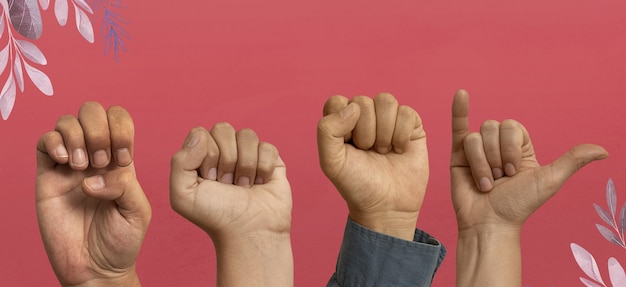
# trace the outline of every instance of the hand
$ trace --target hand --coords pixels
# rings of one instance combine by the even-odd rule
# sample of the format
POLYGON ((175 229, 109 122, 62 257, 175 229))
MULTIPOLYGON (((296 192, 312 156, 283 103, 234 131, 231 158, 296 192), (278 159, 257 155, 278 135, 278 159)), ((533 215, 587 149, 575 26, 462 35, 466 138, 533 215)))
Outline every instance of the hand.
POLYGON ((55 131, 44 134, 37 144, 37 169, 36 202, 40 231, 51 264, 62 286, 140 286, 135 269, 135 262, 151 218, 151 208, 136 177, 133 161, 133 143, 134 129, 132 120, 127 111, 120 107, 112 107, 106 112, 99 103, 91 102, 81 106, 78 118, 71 116, 63 116, 58 120, 55 131))
POLYGON ((350 212, 350 216, 354 221, 375 231, 412 241, 414 236, 416 222, 423 200, 428 180, 429 173, 426 137, 419 115, 409 106, 398 106, 397 100, 391 95, 383 93, 372 99, 362 96, 356 97, 351 100, 341 96, 332 97, 325 103, 324 116, 319 122, 317 136, 320 163, 323 171, 346 201, 350 212))
POLYGON ((291 252, 290 237, 291 212, 292 206, 290 186, 286 177, 286 168, 275 147, 268 143, 260 142, 256 134, 250 129, 243 129, 237 132, 228 123, 218 123, 209 132, 203 128, 194 128, 188 136, 182 149, 172 157, 170 198, 173 209, 208 233, 215 244, 218 262, 218 286, 289 286, 293 284, 293 261, 291 252))

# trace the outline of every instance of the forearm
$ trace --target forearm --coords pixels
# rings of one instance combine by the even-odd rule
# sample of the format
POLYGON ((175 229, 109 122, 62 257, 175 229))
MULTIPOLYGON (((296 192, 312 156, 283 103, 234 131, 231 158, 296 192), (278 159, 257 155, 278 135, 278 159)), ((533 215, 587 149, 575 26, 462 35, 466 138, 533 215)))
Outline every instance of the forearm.
POLYGON ((239 237, 231 239, 214 240, 217 256, 217 286, 274 286, 278 287, 287 286, 293 286, 294 282, 293 275, 293 260, 292 251, 289 233, 284 234, 257 234, 239 237))
POLYGON ((519 228, 499 227, 495 228, 486 228, 479 230, 469 230, 459 231, 459 235, 457 245, 457 255, 456 260, 457 272, 456 287, 471 287, 476 286, 487 287, 491 286, 506 287, 516 287, 521 286, 521 259, 520 232, 519 228))

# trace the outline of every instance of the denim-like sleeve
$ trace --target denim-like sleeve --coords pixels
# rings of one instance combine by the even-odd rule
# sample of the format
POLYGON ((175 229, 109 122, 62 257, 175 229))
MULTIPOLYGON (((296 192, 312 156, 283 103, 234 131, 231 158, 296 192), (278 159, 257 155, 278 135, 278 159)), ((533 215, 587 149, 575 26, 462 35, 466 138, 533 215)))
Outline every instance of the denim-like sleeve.
POLYGON ((408 241, 372 231, 356 223, 348 218, 342 244, 336 266, 336 270, 326 287, 359 287, 382 286, 394 286, 405 287, 412 286, 421 287, 430 286, 435 273, 445 256, 446 251, 444 246, 437 240, 422 230, 416 229, 413 241, 408 241))

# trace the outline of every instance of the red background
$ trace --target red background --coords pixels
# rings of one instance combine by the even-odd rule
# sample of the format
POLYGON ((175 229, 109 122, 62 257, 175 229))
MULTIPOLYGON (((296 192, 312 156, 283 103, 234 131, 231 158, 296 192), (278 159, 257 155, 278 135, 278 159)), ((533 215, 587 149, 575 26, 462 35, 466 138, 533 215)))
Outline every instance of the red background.
POLYGON ((154 217, 137 264, 144 286, 207 286, 215 281, 215 254, 208 236, 173 212, 168 203, 169 160, 191 128, 200 125, 210 127, 218 121, 230 121, 236 128, 251 127, 265 140, 276 145, 287 164, 294 200, 292 237, 295 260, 295 286, 324 286, 333 271, 347 212, 345 204, 319 169, 314 133, 324 101, 333 94, 373 96, 382 91, 392 92, 402 104, 413 106, 423 118, 428 135, 432 177, 417 226, 438 237, 450 250, 434 282, 433 286, 454 286, 456 225, 449 195, 450 108, 452 96, 459 87, 469 90, 472 104, 471 121, 475 130, 483 120, 516 118, 529 129, 541 164, 549 163, 575 144, 591 142, 603 145, 611 154, 609 159, 584 168, 526 223, 523 235, 524 284, 535 286, 582 286, 578 278, 583 275, 571 255, 570 242, 579 243, 594 255, 608 283, 607 261, 612 255, 626 266, 625 251, 602 238, 593 224, 601 222, 591 204, 606 206, 604 189, 608 178, 614 178, 620 207, 626 200, 625 142, 624 113, 626 106, 626 2, 615 0, 532 0, 516 3, 509 1, 322 0, 310 1, 262 0, 236 0, 232 1, 128 1, 120 13, 130 21, 126 26, 132 37, 118 64, 103 55, 101 38, 92 45, 85 42, 75 29, 72 13, 67 27, 58 27, 51 9, 43 12, 44 34, 36 43, 48 58, 48 65, 41 69, 51 77, 56 95, 46 98, 27 80, 25 92, 18 95, 11 118, 0 123, 0 286, 45 286, 57 284, 39 236, 34 206, 35 144, 41 134, 53 128, 58 116, 75 113, 87 99, 128 108, 136 124, 136 163, 140 180, 153 207, 154 217))

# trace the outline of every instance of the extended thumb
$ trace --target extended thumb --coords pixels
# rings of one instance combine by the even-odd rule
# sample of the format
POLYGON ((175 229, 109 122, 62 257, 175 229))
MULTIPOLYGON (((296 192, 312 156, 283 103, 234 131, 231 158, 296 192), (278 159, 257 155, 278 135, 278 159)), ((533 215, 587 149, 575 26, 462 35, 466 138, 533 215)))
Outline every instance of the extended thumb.
MULTIPOLYGON (((608 152, 603 147, 592 144, 582 144, 584 145, 579 145, 571 149, 548 166, 544 167, 544 169, 548 169, 551 173, 552 183, 557 185, 559 187, 563 184, 576 172, 592 161, 604 159, 608 157, 608 152)), ((559 189, 557 188, 554 192, 559 189)))
POLYGON ((328 115, 322 118, 318 124, 317 137, 318 149, 321 167, 326 172, 334 167, 340 166, 345 159, 345 153, 344 136, 354 129, 359 118, 360 110, 357 104, 352 103, 337 112, 328 115))

